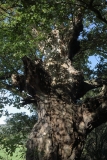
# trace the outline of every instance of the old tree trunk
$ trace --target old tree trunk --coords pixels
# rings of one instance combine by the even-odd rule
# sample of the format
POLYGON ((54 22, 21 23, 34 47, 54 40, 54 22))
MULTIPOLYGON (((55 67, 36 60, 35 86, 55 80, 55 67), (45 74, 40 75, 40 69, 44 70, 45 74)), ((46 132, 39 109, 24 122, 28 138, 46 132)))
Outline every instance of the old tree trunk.
POLYGON ((38 122, 34 126, 29 137, 27 144, 27 148, 26 159, 29 160, 70 160, 79 159, 83 148, 86 137, 91 130, 101 124, 107 120, 106 116, 107 114, 107 104, 106 93, 104 90, 96 97, 88 99, 82 102, 76 101, 85 94, 89 90, 95 87, 98 87, 102 85, 103 81, 99 81, 99 79, 94 80, 90 81, 84 81, 82 73, 77 71, 69 64, 69 60, 65 60, 68 62, 68 65, 64 64, 61 70, 62 74, 66 68, 65 76, 68 75, 68 70, 70 75, 65 83, 62 82, 58 84, 50 86, 51 81, 49 76, 40 63, 33 62, 31 59, 25 56, 23 60, 25 67, 26 86, 28 93, 32 95, 34 98, 27 97, 29 98, 24 99, 23 103, 25 104, 34 102, 37 107, 38 117, 38 122), (41 95, 38 97, 39 93, 41 95))
MULTIPOLYGON (((79 13, 76 18, 74 26, 69 31, 66 35, 65 39, 61 39, 58 28, 54 29, 51 34, 51 38, 47 40, 48 45, 52 41, 54 45, 52 49, 56 54, 52 54, 53 58, 48 58, 48 63, 42 62, 40 59, 36 58, 33 60, 26 56, 25 55, 22 59, 24 67, 24 75, 17 75, 13 74, 12 79, 13 85, 19 87, 20 91, 26 91, 29 96, 23 100, 23 104, 34 103, 36 107, 38 114, 38 122, 34 126, 32 130, 27 143, 27 147, 26 160, 79 160, 83 149, 84 143, 88 134, 96 127, 103 123, 107 121, 107 109, 106 86, 107 82, 103 79, 94 79, 85 81, 84 76, 82 72, 76 70, 72 65, 72 60, 75 55, 80 51, 80 43, 78 37, 83 30, 82 15, 79 13), (95 88, 101 87, 103 86, 102 90, 97 96, 83 100, 83 96, 89 91, 95 88), (71 36, 67 39, 69 34, 71 36)), ((40 50, 46 52, 45 47, 40 45, 40 50)))

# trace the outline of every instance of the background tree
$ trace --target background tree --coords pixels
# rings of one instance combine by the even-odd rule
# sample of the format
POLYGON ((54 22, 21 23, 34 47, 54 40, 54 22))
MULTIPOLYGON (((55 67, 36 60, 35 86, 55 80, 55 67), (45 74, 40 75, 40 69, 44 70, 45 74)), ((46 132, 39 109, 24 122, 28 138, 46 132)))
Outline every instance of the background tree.
MULTIPOLYGON (((36 120, 35 115, 31 114, 33 115, 29 116, 24 113, 17 113, 15 114, 11 114, 11 117, 6 119, 6 124, 0 126, 0 146, 1 148, 6 150, 6 154, 10 155, 11 156, 12 156, 16 149, 16 148, 20 147, 24 147, 24 150, 22 151, 25 151, 25 147, 26 141, 28 137, 28 135, 30 132, 32 128, 35 123, 36 120)), ((25 157, 25 152, 24 155, 25 157)))
POLYGON ((5 103, 14 104, 14 106, 19 107, 26 104, 34 103, 38 114, 38 121, 34 126, 29 138, 27 145, 27 150, 26 159, 51 160, 57 159, 60 160, 69 160, 80 159, 81 154, 87 135, 96 127, 107 121, 107 102, 106 98, 107 94, 106 87, 107 82, 106 77, 106 29, 107 19, 106 10, 107 4, 105 0, 99 2, 96 0, 88 0, 87 2, 84 0, 50 1, 44 0, 38 1, 18 1, 16 0, 12 2, 8 0, 6 1, 1 1, 0 12, 2 16, 0 26, 1 30, 0 35, 1 40, 0 43, 1 47, 0 54, 0 66, 1 70, 0 74, 1 102, 1 108, 4 108, 5 103), (88 58, 93 55, 99 57, 99 60, 95 70, 91 70, 88 64, 88 58), (6 94, 7 90, 11 97, 9 98, 6 94), (21 97, 23 98, 23 102, 19 105, 21 97))
POLYGON ((82 155, 81 160, 92 160, 90 159, 97 160, 101 160, 99 159, 103 160, 107 159, 107 135, 106 137, 107 129, 107 124, 105 124, 101 125, 102 126, 96 128, 88 135, 87 140, 85 144, 85 145, 82 155))

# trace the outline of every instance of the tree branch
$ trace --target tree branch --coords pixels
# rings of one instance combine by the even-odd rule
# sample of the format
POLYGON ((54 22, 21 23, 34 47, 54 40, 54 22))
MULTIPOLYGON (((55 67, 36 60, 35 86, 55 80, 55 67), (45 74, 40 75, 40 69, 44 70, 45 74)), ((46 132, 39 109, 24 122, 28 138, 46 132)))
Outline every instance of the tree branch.
POLYGON ((11 78, 11 73, 5 73, 5 74, 0 76, 0 80, 4 80, 10 78, 11 78))
POLYGON ((80 87, 81 91, 79 93, 78 98, 80 98, 84 96, 87 92, 93 89, 101 87, 104 85, 107 85, 107 79, 98 78, 96 79, 91 80, 87 81, 84 81, 81 85, 81 89, 80 87))
POLYGON ((91 10, 92 11, 96 14, 97 18, 101 20, 102 21, 107 24, 107 20, 103 17, 102 16, 99 10, 95 8, 92 4, 93 4, 93 0, 91 0, 89 4, 83 1, 84 0, 80 0, 78 1, 82 3, 86 5, 84 7, 91 10))
POLYGON ((94 1, 95 0, 90 0, 90 6, 92 6, 94 1))
POLYGON ((103 123, 105 123, 107 120, 107 95, 106 96, 102 95, 104 96, 99 96, 92 98, 88 98, 83 105, 84 106, 83 109, 84 107, 83 112, 83 116, 84 122, 86 126, 88 134, 92 129, 93 129, 97 127, 103 123))
POLYGON ((15 95, 17 95, 23 98, 25 98, 25 95, 24 95, 15 88, 14 89, 12 85, 9 85, 4 83, 0 83, 0 88, 6 89, 7 90, 11 92, 15 95))
POLYGON ((97 17, 98 18, 107 24, 107 20, 104 18, 103 18, 101 14, 95 7, 89 6, 89 9, 95 13, 97 17))
POLYGON ((80 32, 84 31, 83 30, 82 17, 82 13, 79 11, 78 15, 74 18, 77 20, 74 20, 73 24, 74 22, 73 27, 72 33, 68 46, 68 56, 71 61, 72 61, 72 59, 76 54, 80 52, 81 47, 80 46, 80 40, 79 42, 78 38, 80 34, 80 32))

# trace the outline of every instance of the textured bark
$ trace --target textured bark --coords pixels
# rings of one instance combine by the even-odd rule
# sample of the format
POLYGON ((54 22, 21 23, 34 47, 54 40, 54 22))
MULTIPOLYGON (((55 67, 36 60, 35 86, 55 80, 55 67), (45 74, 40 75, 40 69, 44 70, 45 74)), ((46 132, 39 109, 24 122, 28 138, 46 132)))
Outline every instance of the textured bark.
POLYGON ((27 91, 30 96, 25 98, 22 104, 26 104, 33 103, 37 106, 38 116, 38 121, 33 128, 30 135, 27 143, 27 147, 26 160, 79 160, 81 155, 85 140, 88 134, 94 128, 98 126, 107 121, 107 89, 106 85, 106 80, 98 79, 90 81, 84 81, 82 73, 74 69, 71 65, 67 59, 65 64, 65 62, 61 63, 60 69, 57 76, 61 78, 52 79, 52 72, 50 75, 44 68, 42 63, 37 60, 33 61, 29 58, 26 55, 23 60, 25 71, 24 75, 18 76, 20 75, 13 75, 12 78, 13 84, 17 86, 21 90, 27 91), (97 87, 103 86, 102 91, 95 97, 91 98, 87 98, 85 101, 81 102, 79 98, 83 96, 88 91, 97 87))
POLYGON ((24 75, 20 76, 16 75, 12 75, 13 84, 19 87, 20 91, 25 90, 30 96, 25 98, 22 103, 25 104, 33 103, 37 106, 38 116, 38 121, 33 128, 30 135, 27 143, 27 147, 26 160, 79 160, 81 155, 85 140, 88 134, 94 128, 98 126, 107 121, 107 89, 106 85, 102 85, 107 82, 104 80, 100 80, 84 81, 82 73, 77 71, 70 65, 68 60, 66 63, 61 64, 59 73, 58 74, 60 78, 52 81, 51 77, 43 67, 42 63, 37 63, 38 60, 34 62, 29 58, 26 55, 23 60, 25 71, 24 75), (95 97, 89 98, 82 102, 79 101, 79 98, 84 95, 88 91, 99 86, 103 86, 102 91, 95 97), (23 85, 25 87, 22 87, 22 82, 25 83, 23 85), (63 78, 61 79, 63 73, 63 78), (21 77, 24 79, 22 81, 21 77), (87 89, 85 88, 87 85, 87 89))
POLYGON ((72 104, 67 104, 60 100, 59 99, 58 101, 56 97, 52 97, 48 101, 44 103, 40 102, 38 108, 38 116, 39 114, 37 125, 36 123, 29 138, 29 140, 27 146, 28 150, 27 151, 26 159, 29 160, 69 160, 78 159, 78 157, 80 157, 86 135, 86 129, 83 120, 83 116, 81 113, 79 106, 75 106, 72 104), (77 110, 77 112, 74 111, 77 110))
MULTIPOLYGON (((29 160, 65 160, 70 159, 68 160, 78 159, 81 154, 86 134, 86 127, 83 121, 83 113, 81 110, 81 106, 76 105, 76 99, 78 99, 78 94, 80 91, 81 87, 80 87, 83 81, 83 75, 79 72, 74 69, 68 61, 60 66, 60 72, 59 70, 60 80, 57 79, 57 83, 51 81, 50 75, 46 71, 43 67, 41 63, 34 62, 29 58, 25 56, 23 59, 25 71, 24 77, 25 81, 25 88, 24 90, 28 92, 32 97, 36 104, 38 108, 38 121, 35 125, 32 131, 27 144, 27 150, 26 159, 29 160), (61 76, 63 72, 64 74, 62 79, 61 81, 61 76), (67 77, 67 79, 63 77, 67 77)), ((27 98, 24 102, 32 103, 32 99, 27 98)), ((20 84, 19 82, 15 84, 20 84)))
POLYGON ((29 137, 29 142, 28 140, 27 147, 26 160, 79 160, 81 155, 85 140, 88 134, 96 127, 107 121, 107 102, 106 97, 102 96, 98 96, 100 97, 89 99, 87 99, 84 103, 84 104, 79 105, 75 105, 71 103, 70 105, 63 102, 63 101, 59 100, 55 97, 49 99, 43 103, 44 102, 39 102, 38 107, 38 121, 35 125, 29 137))

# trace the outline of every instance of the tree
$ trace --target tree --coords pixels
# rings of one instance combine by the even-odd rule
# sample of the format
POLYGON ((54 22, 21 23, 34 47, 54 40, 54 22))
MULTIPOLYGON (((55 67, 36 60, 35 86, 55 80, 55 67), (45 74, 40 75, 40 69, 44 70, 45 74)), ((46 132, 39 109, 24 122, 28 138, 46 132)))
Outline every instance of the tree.
MULTIPOLYGON (((6 124, 0 126, 0 147, 3 149, 5 149, 7 154, 11 156, 12 156, 14 152, 15 152, 18 147, 22 149, 23 146, 25 152, 25 145, 28 135, 29 132, 30 134, 30 131, 35 123, 35 115, 33 115, 29 116, 24 113, 17 113, 15 114, 11 114, 11 117, 6 119, 6 124)), ((25 153, 24 154, 25 156, 25 153)))
POLYGON ((80 159, 83 148, 87 135, 96 127, 107 121, 107 92, 106 87, 107 83, 106 66, 106 32, 107 16, 106 14, 107 2, 103 0, 99 2, 96 0, 80 0, 54 1, 42 0, 33 1, 35 0, 27 1, 23 0, 11 2, 9 0, 5 1, 1 1, 0 11, 2 15, 0 24, 1 30, 0 34, 1 40, 1 50, 0 52, 1 56, 0 63, 1 70, 0 77, 1 81, 0 86, 2 95, 8 90, 15 97, 13 102, 9 98, 2 96, 2 104, 9 102, 19 105, 20 98, 16 96, 23 98, 22 106, 31 103, 35 104, 38 115, 38 121, 34 126, 29 137, 27 144, 26 160, 36 159, 37 160, 76 160, 80 159), (99 57, 99 60, 95 70, 91 70, 88 64, 88 58, 93 55, 99 57))
POLYGON ((103 124, 100 126, 96 128, 89 134, 85 143, 85 145, 84 149, 82 153, 81 160, 91 160, 89 159, 98 160, 103 160, 107 159, 107 138, 106 134, 107 130, 107 124, 105 124, 107 123, 103 124))

